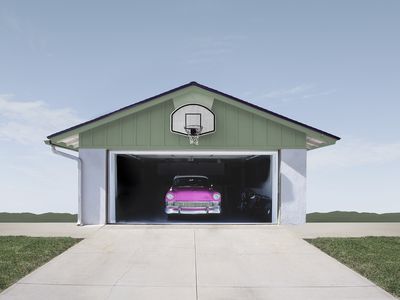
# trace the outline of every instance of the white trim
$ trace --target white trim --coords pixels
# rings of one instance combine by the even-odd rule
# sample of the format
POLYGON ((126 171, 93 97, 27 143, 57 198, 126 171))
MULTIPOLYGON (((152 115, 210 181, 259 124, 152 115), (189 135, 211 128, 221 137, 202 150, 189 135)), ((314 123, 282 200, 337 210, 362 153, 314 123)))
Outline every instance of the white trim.
POLYGON ((75 134, 64 138, 57 142, 61 143, 65 143, 68 146, 70 146, 74 148, 78 148, 79 146, 79 135, 75 134))
POLYGON ((140 155, 144 156, 149 155, 185 155, 189 154, 193 156, 203 156, 201 155, 207 156, 212 155, 216 156, 221 155, 277 155, 278 151, 240 151, 242 150, 234 151, 213 151, 207 150, 201 151, 190 151, 192 150, 186 151, 145 151, 147 150, 133 151, 118 150, 114 151, 109 151, 110 154, 125 154, 140 155))
POLYGON ((273 211, 271 223, 273 224, 277 224, 279 223, 278 212, 278 201, 278 181, 279 177, 278 166, 278 152, 277 152, 272 155, 271 154, 272 160, 271 162, 272 166, 271 170, 272 172, 272 213, 273 211))
POLYGON ((227 156, 232 155, 267 155, 272 157, 272 198, 272 208, 273 212, 271 224, 279 224, 278 215, 278 151, 208 151, 210 150, 202 151, 120 151, 116 151, 109 151, 109 182, 108 221, 110 223, 116 223, 116 210, 115 206, 116 188, 117 187, 116 182, 117 179, 115 175, 117 166, 116 161, 116 155, 123 154, 142 155, 140 156, 153 155, 151 156, 158 155, 162 156, 166 155, 187 156, 214 156, 223 155, 227 156))
POLYGON ((108 205, 108 215, 107 219, 108 223, 116 223, 116 209, 115 204, 116 192, 116 188, 117 186, 116 181, 117 179, 115 175, 117 171, 116 157, 115 153, 113 156, 110 152, 109 157, 109 187, 108 192, 109 190, 108 205))

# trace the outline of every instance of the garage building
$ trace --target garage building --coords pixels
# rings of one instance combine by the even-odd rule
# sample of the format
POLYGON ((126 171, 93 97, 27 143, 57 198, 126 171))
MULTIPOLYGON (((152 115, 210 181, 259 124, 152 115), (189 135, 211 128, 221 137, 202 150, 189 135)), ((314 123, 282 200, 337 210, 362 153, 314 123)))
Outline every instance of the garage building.
POLYGON ((301 224, 305 222, 306 212, 306 171, 307 151, 334 144, 340 138, 331 134, 275 113, 219 91, 194 82, 184 85, 102 116, 48 136, 46 141, 54 153, 77 160, 79 169, 78 224, 191 222, 216 222, 237 223, 265 222, 273 224, 301 224), (165 213, 165 196, 171 186, 174 176, 204 176, 209 179, 211 188, 220 192, 222 209, 219 215, 179 215, 170 219, 165 213), (247 192, 271 201, 271 212, 266 216, 243 211, 243 200, 247 192), (67 153, 62 148, 77 151, 78 155, 67 153))

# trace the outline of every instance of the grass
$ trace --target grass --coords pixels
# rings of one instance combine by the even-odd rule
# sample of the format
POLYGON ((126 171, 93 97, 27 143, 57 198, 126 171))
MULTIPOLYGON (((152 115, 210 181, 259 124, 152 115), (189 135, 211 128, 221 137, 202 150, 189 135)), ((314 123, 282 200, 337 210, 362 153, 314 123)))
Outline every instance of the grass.
POLYGON ((68 237, 37 237, 15 236, 0 236, 0 292, 37 268, 80 241, 81 240, 68 237))
POLYGON ((398 297, 400 296, 400 237, 363 237, 359 238, 327 238, 307 239, 307 241, 354 270, 370 280, 390 293, 398 297))
POLYGON ((335 211, 331 212, 325 213, 320 213, 316 212, 307 214, 306 218, 307 222, 400 222, 400 213, 385 213, 381 214, 373 213, 362 213, 351 211, 335 211))
POLYGON ((40 214, 26 213, 14 213, 0 212, 0 223, 11 222, 21 223, 26 222, 30 223, 33 222, 77 222, 77 214, 61 213, 50 213, 52 212, 40 214))

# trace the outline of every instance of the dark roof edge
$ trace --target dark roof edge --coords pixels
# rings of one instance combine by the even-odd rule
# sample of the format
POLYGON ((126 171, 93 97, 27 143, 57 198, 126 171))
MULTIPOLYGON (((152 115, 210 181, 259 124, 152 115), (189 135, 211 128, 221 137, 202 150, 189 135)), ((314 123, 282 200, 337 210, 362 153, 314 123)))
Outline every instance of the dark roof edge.
POLYGON ((307 128, 328 136, 337 140, 340 140, 341 138, 325 131, 319 129, 300 122, 285 116, 279 114, 264 108, 251 103, 231 95, 225 93, 206 86, 200 84, 196 82, 192 82, 192 84, 199 87, 207 90, 221 95, 232 99, 241 103, 270 114, 288 121, 307 128))
POLYGON ((92 119, 79 124, 66 129, 52 134, 46 137, 50 138, 60 134, 62 134, 68 131, 73 130, 82 126, 92 123, 109 116, 124 110, 132 108, 138 105, 143 104, 150 101, 154 99, 168 94, 190 86, 194 85, 195 82, 190 82, 190 83, 182 85, 178 87, 159 94, 146 99, 140 101, 121 108, 111 112, 92 119))
POLYGON ((48 140, 55 136, 59 135, 97 121, 119 112, 129 109, 134 107, 148 102, 152 100, 191 86, 196 86, 206 90, 232 99, 236 101, 254 108, 264 112, 275 116, 304 127, 328 136, 337 140, 340 140, 340 137, 334 135, 316 128, 284 116, 274 112, 238 98, 222 92, 204 85, 198 83, 194 81, 188 83, 167 91, 143 100, 103 115, 92 119, 87 121, 47 136, 48 140))

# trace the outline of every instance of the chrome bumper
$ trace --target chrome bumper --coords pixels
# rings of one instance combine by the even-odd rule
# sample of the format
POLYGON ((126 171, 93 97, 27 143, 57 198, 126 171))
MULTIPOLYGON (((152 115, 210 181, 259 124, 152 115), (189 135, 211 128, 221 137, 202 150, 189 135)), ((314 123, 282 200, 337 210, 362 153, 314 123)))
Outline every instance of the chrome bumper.
POLYGON ((202 207, 192 207, 170 206, 166 206, 165 211, 166 214, 220 214, 221 212, 221 208, 218 204, 218 206, 202 207))

